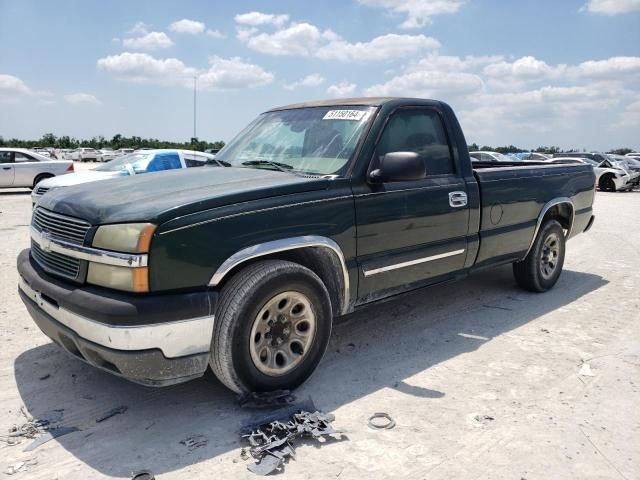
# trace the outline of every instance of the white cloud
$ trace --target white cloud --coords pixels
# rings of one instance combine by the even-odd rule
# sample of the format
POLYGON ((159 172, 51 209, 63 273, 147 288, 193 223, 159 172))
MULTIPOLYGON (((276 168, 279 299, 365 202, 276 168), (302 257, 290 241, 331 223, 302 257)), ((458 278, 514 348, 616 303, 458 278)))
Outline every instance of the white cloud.
POLYGON ((481 78, 475 74, 461 72, 457 73, 425 71, 415 71, 394 78, 384 83, 371 86, 364 91, 367 96, 407 96, 438 99, 448 95, 459 95, 471 93, 481 90, 483 85, 481 78))
POLYGON ((354 94, 357 87, 356 83, 351 83, 346 80, 344 80, 339 83, 340 84, 328 86, 327 93, 333 97, 348 97, 354 94))
POLYGON ((610 16, 627 13, 635 11, 640 11, 640 0, 589 0, 581 9, 581 11, 587 11, 591 13, 610 15, 610 16))
POLYGON ((640 74, 640 57, 613 57, 603 60, 595 60, 587 61, 569 69, 570 74, 576 76, 586 76, 592 78, 600 78, 604 77, 615 78, 620 78, 624 75, 640 74))
POLYGON ((98 68, 111 74, 117 79, 135 83, 161 85, 165 86, 190 85, 193 77, 197 74, 197 69, 186 66, 182 61, 174 58, 158 59, 144 53, 134 53, 126 52, 121 54, 102 58, 97 61, 98 68))
POLYGON ((210 66, 208 70, 199 76, 199 86, 204 89, 213 90, 229 90, 251 88, 267 85, 273 82, 275 76, 257 65, 244 62, 238 57, 234 57, 226 59, 216 56, 212 56, 209 60, 210 66))
POLYGON ((406 15, 406 19, 401 25, 402 28, 419 28, 431 23, 431 17, 443 14, 449 14, 456 13, 465 2, 462 0, 356 0, 362 4, 371 7, 383 8, 395 13, 406 15))
POLYGON ((254 11, 243 14, 239 14, 234 17, 235 22, 239 24, 254 26, 267 25, 274 25, 280 27, 289 21, 289 16, 285 14, 278 15, 261 13, 261 12, 254 11))
POLYGON ((188 19, 183 19, 178 21, 174 22, 169 26, 169 30, 173 32, 190 34, 194 35, 201 34, 205 32, 205 23, 197 21, 188 19))
POLYGON ((76 93, 72 94, 64 95, 64 99, 69 103, 76 105, 85 105, 98 106, 102 104, 99 99, 93 95, 84 93, 76 93))
POLYGON ((32 95, 33 90, 26 85, 26 83, 19 78, 11 75, 4 74, 0 74, 0 94, 11 95, 15 94, 18 95, 32 95))
MULTIPOLYGON (((293 22, 288 25, 282 24, 276 27, 275 31, 265 31, 255 27, 238 26, 237 38, 245 43, 247 47, 261 53, 278 56, 294 56, 315 57, 326 60, 336 60, 344 62, 355 61, 361 62, 390 60, 417 54, 439 48, 440 44, 436 39, 422 35, 407 35, 389 34, 376 37, 366 42, 350 42, 344 39, 330 29, 322 30, 316 26, 305 22, 298 23, 293 22)), ((241 25, 261 25, 256 22, 250 23, 246 22, 241 25)), ((270 16, 253 12, 256 15, 270 16)))
POLYGON ((266 85, 272 82, 274 78, 273 74, 254 64, 247 63, 236 57, 226 59, 214 56, 209 59, 209 67, 205 70, 200 70, 186 65, 181 61, 175 58, 157 59, 148 54, 126 52, 119 55, 110 56, 97 60, 98 68, 111 74, 119 80, 142 84, 152 84, 164 86, 179 86, 192 88, 194 77, 198 77, 199 88, 203 90, 226 90, 250 88, 266 85))
POLYGON ((127 33, 131 35, 143 35, 148 33, 151 26, 141 21, 138 21, 127 33))
POLYGON ((543 61, 539 60, 532 56, 525 56, 511 63, 505 61, 490 64, 485 67, 483 72, 486 76, 493 77, 513 77, 525 79, 531 79, 550 78, 561 74, 567 66, 561 65, 553 68, 543 61))
POLYGON ((226 38, 226 35, 218 30, 215 30, 207 29, 205 33, 206 36, 217 39, 222 39, 226 38))
POLYGON ((284 88, 288 90, 293 90, 300 87, 316 87, 322 85, 325 81, 324 77, 317 73, 313 73, 306 76, 300 80, 284 85, 284 88))
POLYGON ((150 32, 140 37, 124 39, 122 42, 124 47, 139 50, 152 50, 168 48, 174 45, 173 41, 163 32, 150 32))
POLYGON ((22 97, 39 97, 42 102, 51 102, 52 100, 46 98, 53 96, 50 92, 37 90, 30 87, 21 79, 15 76, 7 74, 0 74, 0 101, 4 103, 6 102, 15 103, 22 97))

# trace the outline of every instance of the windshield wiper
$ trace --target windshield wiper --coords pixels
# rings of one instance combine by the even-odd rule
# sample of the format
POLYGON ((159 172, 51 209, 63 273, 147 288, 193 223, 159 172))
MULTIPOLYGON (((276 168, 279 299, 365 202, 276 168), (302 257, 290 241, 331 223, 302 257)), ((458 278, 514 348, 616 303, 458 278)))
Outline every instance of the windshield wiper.
POLYGON ((288 164, 277 162, 269 160, 251 160, 242 162, 242 165, 249 166, 258 166, 262 165, 271 166, 280 171, 288 173, 293 173, 294 167, 288 164))
POLYGON ((215 164, 219 166, 220 167, 231 167, 231 164, 228 162, 214 158, 210 159, 207 159, 206 164, 208 165, 215 164))

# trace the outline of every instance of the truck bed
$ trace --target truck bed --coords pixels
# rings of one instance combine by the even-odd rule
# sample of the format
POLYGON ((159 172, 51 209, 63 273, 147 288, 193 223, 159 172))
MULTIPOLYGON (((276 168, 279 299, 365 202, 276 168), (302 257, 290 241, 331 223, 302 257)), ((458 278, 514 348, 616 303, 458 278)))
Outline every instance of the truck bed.
POLYGON ((513 258, 514 254, 525 256, 531 244, 539 214, 547 203, 560 197, 569 199, 573 205, 573 224, 566 228, 569 237, 583 231, 591 218, 594 195, 594 174, 591 166, 574 164, 548 164, 544 162, 529 161, 508 163, 473 162, 472 166, 474 175, 478 183, 481 209, 479 223, 479 247, 475 266, 481 266, 486 262, 494 262, 501 257, 506 259, 513 258))

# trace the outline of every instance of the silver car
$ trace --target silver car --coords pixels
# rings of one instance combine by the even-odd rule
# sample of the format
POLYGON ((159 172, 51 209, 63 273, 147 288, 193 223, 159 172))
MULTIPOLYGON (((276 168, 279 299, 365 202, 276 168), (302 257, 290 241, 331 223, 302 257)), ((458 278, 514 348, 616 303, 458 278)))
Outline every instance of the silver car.
POLYGON ((41 181, 52 177, 74 172, 73 162, 68 160, 55 160, 26 149, 16 148, 0 148, 0 188, 14 187, 29 188, 33 188, 41 181))

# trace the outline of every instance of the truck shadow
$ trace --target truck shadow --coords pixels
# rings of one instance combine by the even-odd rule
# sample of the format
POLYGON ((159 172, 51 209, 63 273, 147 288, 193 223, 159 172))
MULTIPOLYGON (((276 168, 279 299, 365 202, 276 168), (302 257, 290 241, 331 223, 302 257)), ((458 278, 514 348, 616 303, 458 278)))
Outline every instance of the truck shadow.
MULTIPOLYGON (((457 355, 473 351, 495 338, 576 300, 608 283, 598 275, 566 270, 554 289, 542 295, 523 292, 515 286, 509 266, 482 272, 457 283, 437 286, 405 296, 353 314, 340 320, 335 327, 327 353, 317 372, 296 394, 301 399, 311 397, 319 409, 330 411, 384 388, 392 388, 423 399, 426 408, 437 408, 440 397, 445 399, 448 393, 411 385, 403 381, 457 355)), ((55 409, 64 409, 61 424, 82 430, 53 440, 85 464, 105 475, 125 477, 135 470, 150 469, 156 474, 169 472, 210 459, 242 446, 237 430, 257 412, 238 408, 234 395, 213 379, 202 379, 162 389, 142 387, 87 366, 50 343, 24 352, 15 361, 15 376, 21 397, 28 411, 36 418, 48 418, 55 409), (194 435, 204 435, 209 440, 206 445, 192 451, 179 442, 194 435), (126 405, 127 411, 99 423, 95 421, 114 408, 126 405)))

